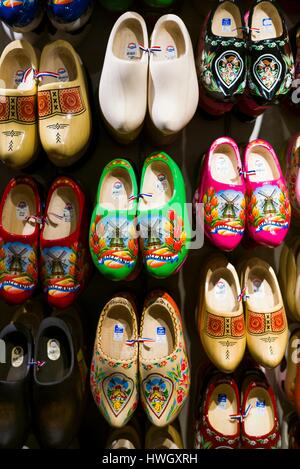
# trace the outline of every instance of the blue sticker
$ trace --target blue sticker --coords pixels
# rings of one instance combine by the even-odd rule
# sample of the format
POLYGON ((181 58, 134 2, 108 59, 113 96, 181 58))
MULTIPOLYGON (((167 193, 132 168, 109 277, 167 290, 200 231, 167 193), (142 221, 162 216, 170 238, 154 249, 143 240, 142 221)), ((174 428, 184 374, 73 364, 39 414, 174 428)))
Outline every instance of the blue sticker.
POLYGON ((222 408, 225 408, 226 407, 227 399, 227 395, 225 394, 218 394, 218 406, 222 408))
POLYGON ((123 339, 124 329, 124 328, 122 324, 116 324, 114 327, 114 340, 117 341, 121 341, 123 339))
POLYGON ((157 327, 157 335, 164 335, 166 334, 166 330, 165 327, 157 327))
POLYGON ((231 24, 231 19, 229 18, 223 18, 222 21, 222 26, 230 26, 231 24))
POLYGON ((273 23, 271 18, 263 18, 262 22, 264 27, 271 27, 273 23))

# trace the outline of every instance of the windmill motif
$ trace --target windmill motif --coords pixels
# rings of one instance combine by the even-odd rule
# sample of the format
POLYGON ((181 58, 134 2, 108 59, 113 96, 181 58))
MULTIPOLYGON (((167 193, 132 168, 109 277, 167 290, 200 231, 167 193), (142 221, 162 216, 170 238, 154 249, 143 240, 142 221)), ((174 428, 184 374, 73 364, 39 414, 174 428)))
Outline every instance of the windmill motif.
POLYGON ((270 195, 264 193, 263 191, 259 192, 258 193, 262 196, 263 196, 265 200, 263 202, 263 211, 265 215, 269 214, 273 214, 277 212, 276 207, 278 204, 273 198, 276 191, 276 188, 274 188, 274 189, 270 195))
POLYGON ((27 248, 21 249, 18 253, 16 250, 13 246, 9 246, 9 250, 11 254, 9 261, 9 266, 10 272, 14 275, 18 275, 24 273, 24 267, 26 264, 25 259, 24 261, 23 257, 26 253, 28 250, 27 248))
POLYGON ((51 252, 48 252, 48 256, 51 260, 50 259, 51 269, 51 277, 56 278, 61 278, 65 277, 65 270, 67 266, 67 265, 63 260, 66 255, 66 251, 62 251, 59 255, 57 255, 51 252))
POLYGON ((147 247, 153 249, 154 249, 161 246, 161 228, 160 219, 158 218, 153 218, 149 217, 147 221, 142 221, 141 224, 142 231, 144 235, 143 237, 147 239, 147 247))
POLYGON ((123 250, 125 249, 125 245, 124 241, 128 236, 127 228, 128 224, 127 220, 125 220, 120 224, 118 216, 115 221, 111 219, 108 221, 108 225, 106 225, 106 229, 108 238, 110 238, 110 247, 118 250, 123 250))
POLYGON ((238 208, 236 204, 235 203, 238 198, 239 198, 239 194, 237 195, 232 199, 231 199, 224 194, 221 194, 221 196, 225 202, 224 205, 224 207, 222 211, 222 217, 225 219, 235 219, 237 215, 236 214, 238 210, 238 208))

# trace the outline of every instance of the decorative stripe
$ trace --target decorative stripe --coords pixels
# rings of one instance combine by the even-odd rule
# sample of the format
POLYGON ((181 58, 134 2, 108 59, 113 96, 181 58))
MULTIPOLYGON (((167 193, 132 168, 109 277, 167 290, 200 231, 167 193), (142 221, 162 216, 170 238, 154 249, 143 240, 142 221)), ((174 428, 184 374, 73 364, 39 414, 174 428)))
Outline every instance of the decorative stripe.
POLYGON ((276 333, 274 334, 282 333, 286 328, 286 323, 283 310, 281 307, 281 309, 272 313, 256 313, 249 310, 248 312, 247 327, 248 332, 253 335, 263 335, 267 333, 276 333))
POLYGON ((84 105, 81 93, 80 87, 79 86, 75 87, 69 88, 50 90, 44 91, 38 91, 38 108, 39 118, 42 119, 51 117, 55 115, 78 115, 84 112, 86 109, 84 105))
POLYGON ((227 337, 240 338, 244 336, 245 332, 244 315, 242 314, 236 317, 217 316, 208 312, 206 314, 206 323, 205 330, 207 334, 211 337, 215 338, 216 337, 220 338, 227 337))
POLYGON ((8 96, 0 95, 0 123, 17 122, 24 124, 32 124, 36 122, 36 95, 28 96, 8 96))

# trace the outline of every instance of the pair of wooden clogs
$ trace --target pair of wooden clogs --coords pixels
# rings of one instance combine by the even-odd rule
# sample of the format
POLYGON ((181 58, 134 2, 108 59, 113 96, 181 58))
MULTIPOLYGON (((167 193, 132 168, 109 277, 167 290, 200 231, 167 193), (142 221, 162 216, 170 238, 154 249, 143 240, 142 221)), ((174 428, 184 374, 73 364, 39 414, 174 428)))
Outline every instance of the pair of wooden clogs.
POLYGON ((119 294, 112 298, 105 306, 100 316, 96 334, 90 380, 92 393, 97 406, 105 418, 112 426, 121 427, 125 425, 132 416, 136 408, 140 397, 144 409, 151 422, 157 426, 165 426, 171 423, 178 415, 189 393, 190 381, 190 370, 183 331, 180 312, 175 302, 166 292, 156 291, 148 295, 145 301, 141 318, 140 328, 138 325, 136 307, 132 298, 126 294, 119 294))
POLYGON ((20 169, 30 164, 37 155, 39 147, 39 141, 52 162, 59 166, 69 166, 80 158, 84 153, 90 140, 91 128, 91 117, 82 62, 75 50, 68 42, 60 40, 46 46, 43 50, 39 62, 34 48, 26 41, 18 40, 10 43, 4 50, 0 59, 0 159, 9 166, 15 169, 20 169))
POLYGON ((224 256, 216 254, 209 262, 204 270, 203 280, 201 284, 197 319, 199 332, 203 346, 209 358, 220 371, 229 373, 235 370, 243 358, 247 343, 249 351, 256 362, 266 367, 276 367, 281 361, 284 355, 288 338, 287 322, 284 305, 276 276, 271 266, 266 262, 257 258, 253 258, 243 263, 240 270, 240 281, 234 266, 230 264, 224 256), (243 307, 243 300, 245 307, 245 317, 243 307))

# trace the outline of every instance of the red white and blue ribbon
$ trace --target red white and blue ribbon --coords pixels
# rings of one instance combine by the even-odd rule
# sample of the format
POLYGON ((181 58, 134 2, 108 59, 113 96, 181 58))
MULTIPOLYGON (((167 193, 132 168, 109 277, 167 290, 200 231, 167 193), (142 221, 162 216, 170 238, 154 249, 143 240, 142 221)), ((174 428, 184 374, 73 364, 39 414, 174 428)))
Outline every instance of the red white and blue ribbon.
POLYGON ((245 179, 246 177, 246 176, 250 175, 254 175, 256 174, 256 170, 251 170, 245 171, 241 168, 238 168, 239 174, 239 175, 244 177, 245 179))
POLYGON ((161 50, 162 50, 160 46, 152 46, 148 48, 145 47, 141 44, 139 44, 139 48, 144 52, 149 53, 161 52, 161 50))
POLYGON ((44 72, 37 72, 35 75, 35 79, 39 80, 44 78, 45 77, 50 77, 59 79, 60 75, 59 73, 47 71, 42 71, 44 72))
POLYGON ((244 301, 249 298, 249 295, 247 293, 247 289, 245 286, 241 291, 237 298, 239 302, 244 301))
POLYGON ((135 343, 151 343, 155 342, 155 340, 150 338, 138 338, 136 339, 127 340, 126 342, 126 345, 131 346, 135 345, 135 343))
POLYGON ((246 409, 244 413, 242 415, 241 413, 237 414, 233 414, 229 416, 231 420, 236 420, 243 421, 249 414, 252 407, 252 406, 253 405, 249 404, 246 409))

